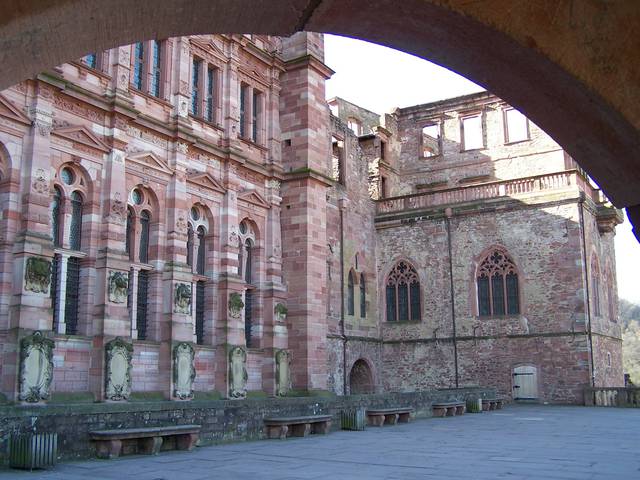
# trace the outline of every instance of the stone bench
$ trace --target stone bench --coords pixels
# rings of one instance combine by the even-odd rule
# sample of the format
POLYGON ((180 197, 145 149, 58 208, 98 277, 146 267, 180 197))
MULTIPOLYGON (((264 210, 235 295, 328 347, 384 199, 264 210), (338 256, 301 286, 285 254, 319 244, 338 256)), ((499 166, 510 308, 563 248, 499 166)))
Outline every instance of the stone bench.
POLYGON ((503 399, 499 398, 495 398, 493 399, 482 399, 482 407, 483 411, 495 410, 502 409, 503 403, 503 399))
POLYGON ((264 418, 264 423, 267 429, 267 437, 271 439, 277 438, 284 439, 289 436, 305 437, 311 433, 318 434, 327 434, 330 430, 332 417, 329 415, 315 415, 311 416, 287 417, 274 417, 264 418))
POLYGON ((466 407, 464 402, 443 402, 441 403, 436 403, 432 405, 433 416, 438 417, 461 415, 465 413, 466 407))
POLYGON ((398 407, 397 408, 377 409, 367 409, 366 412, 368 424, 375 426, 382 426, 383 424, 392 425, 399 423, 408 423, 414 410, 412 407, 398 407))
POLYGON ((117 458, 124 452, 135 453, 158 454, 162 447, 165 439, 169 440, 179 450, 192 450, 198 440, 201 425, 171 425, 173 426, 151 427, 105 430, 89 431, 90 439, 96 442, 98 458, 117 458))

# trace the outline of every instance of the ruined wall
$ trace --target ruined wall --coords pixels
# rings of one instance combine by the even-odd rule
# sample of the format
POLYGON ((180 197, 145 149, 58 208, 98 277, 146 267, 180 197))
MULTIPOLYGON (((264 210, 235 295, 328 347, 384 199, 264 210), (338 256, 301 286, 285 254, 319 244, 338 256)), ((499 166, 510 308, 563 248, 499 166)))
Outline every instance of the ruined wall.
POLYGON ((354 104, 340 97, 334 97, 328 101, 332 114, 336 116, 346 124, 348 123, 349 119, 355 119, 360 123, 361 127, 360 135, 365 135, 373 133, 375 127, 380 124, 380 115, 376 113, 354 104))

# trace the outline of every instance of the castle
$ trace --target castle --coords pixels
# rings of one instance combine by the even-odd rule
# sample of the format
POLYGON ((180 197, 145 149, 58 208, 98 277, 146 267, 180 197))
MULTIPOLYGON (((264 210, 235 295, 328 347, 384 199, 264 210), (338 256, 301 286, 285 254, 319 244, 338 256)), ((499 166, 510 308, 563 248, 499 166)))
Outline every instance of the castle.
POLYGON ((621 217, 573 160, 543 131, 493 94, 483 93, 397 110, 382 117, 339 98, 326 101, 324 83, 333 73, 324 63, 322 34, 301 33, 285 38, 256 35, 205 35, 147 41, 96 53, 30 78, 0 94, 0 197, 2 201, 0 264, 0 392, 11 401, 40 404, 59 394, 89 394, 95 399, 124 402, 137 393, 154 392, 167 399, 188 400, 214 391, 226 398, 244 398, 253 391, 275 396, 326 389, 339 395, 471 386, 491 386, 510 399, 580 403, 583 387, 623 385, 613 235, 621 217))

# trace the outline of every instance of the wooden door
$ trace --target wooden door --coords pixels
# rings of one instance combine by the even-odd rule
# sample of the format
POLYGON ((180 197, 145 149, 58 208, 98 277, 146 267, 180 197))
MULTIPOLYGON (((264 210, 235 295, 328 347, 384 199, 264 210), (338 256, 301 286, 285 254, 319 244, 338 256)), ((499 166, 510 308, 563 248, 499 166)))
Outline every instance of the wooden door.
POLYGON ((514 400, 538 400, 538 394, 537 367, 530 365, 523 366, 514 367, 513 380, 513 388, 514 400))

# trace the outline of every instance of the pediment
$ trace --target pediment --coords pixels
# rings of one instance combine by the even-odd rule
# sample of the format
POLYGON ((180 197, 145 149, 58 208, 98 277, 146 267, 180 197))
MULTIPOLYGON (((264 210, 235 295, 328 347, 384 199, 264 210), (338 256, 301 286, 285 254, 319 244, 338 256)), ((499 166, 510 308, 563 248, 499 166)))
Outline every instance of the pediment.
POLYGON ((212 190, 225 194, 226 190, 222 184, 212 176, 209 173, 203 172, 199 173, 193 174, 187 177, 187 181, 191 183, 197 184, 211 190, 212 190))
POLYGON ((269 209, 272 206, 264 199, 265 198, 252 188, 251 190, 246 190, 238 194, 238 200, 248 202, 263 208, 269 209))
POLYGON ((173 171, 165 161, 161 159, 154 153, 150 151, 146 151, 127 156, 127 161, 132 161, 141 165, 146 166, 170 175, 173 174, 173 171))
POLYGON ((219 56, 224 57, 224 52, 212 41, 207 42, 200 39, 191 39, 192 45, 196 46, 206 51, 212 51, 219 56))
POLYGON ((0 95, 0 115, 22 124, 31 125, 31 120, 18 108, 9 100, 3 95, 0 95))
POLYGON ((67 126, 69 127, 56 128, 51 133, 59 137, 88 146, 88 147, 96 149, 106 153, 110 150, 108 146, 87 128, 84 126, 67 126))

